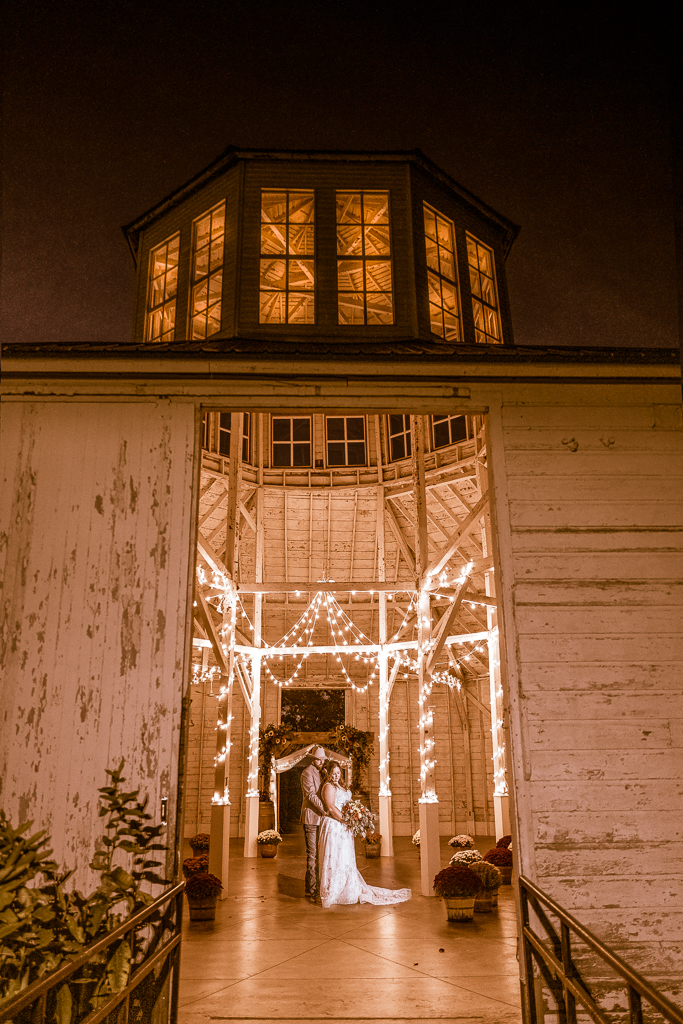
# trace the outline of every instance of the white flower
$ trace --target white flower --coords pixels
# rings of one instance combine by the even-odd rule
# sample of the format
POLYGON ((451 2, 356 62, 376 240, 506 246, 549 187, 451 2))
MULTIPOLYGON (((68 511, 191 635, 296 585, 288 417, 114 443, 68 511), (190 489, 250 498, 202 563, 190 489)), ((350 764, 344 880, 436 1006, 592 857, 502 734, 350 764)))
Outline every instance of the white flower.
POLYGON ((418 829, 412 838, 412 843, 417 847, 421 846, 420 845, 420 830, 418 829))
POLYGON ((470 850, 459 850, 453 855, 450 861, 450 865, 458 864, 462 864, 466 866, 474 862, 480 861, 483 859, 481 854, 475 849, 470 850))
POLYGON ((257 835, 256 840, 257 844, 277 844, 281 842, 282 838, 278 832, 274 830, 264 830, 257 835))
POLYGON ((474 849, 474 841, 472 837, 466 834, 460 834, 451 838, 448 843, 449 846, 460 849, 474 849))

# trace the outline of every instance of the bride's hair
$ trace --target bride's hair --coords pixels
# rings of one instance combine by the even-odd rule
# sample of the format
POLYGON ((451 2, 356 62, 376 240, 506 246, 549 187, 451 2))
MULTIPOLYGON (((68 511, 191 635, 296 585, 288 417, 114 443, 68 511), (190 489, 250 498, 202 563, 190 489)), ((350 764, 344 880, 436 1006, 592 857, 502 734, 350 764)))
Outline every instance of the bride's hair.
POLYGON ((324 783, 330 782, 329 783, 333 784, 331 777, 332 772, 335 767, 339 768, 340 774, 339 784, 342 788, 346 788, 345 786, 343 773, 339 762, 333 759, 327 759, 320 771, 324 783))

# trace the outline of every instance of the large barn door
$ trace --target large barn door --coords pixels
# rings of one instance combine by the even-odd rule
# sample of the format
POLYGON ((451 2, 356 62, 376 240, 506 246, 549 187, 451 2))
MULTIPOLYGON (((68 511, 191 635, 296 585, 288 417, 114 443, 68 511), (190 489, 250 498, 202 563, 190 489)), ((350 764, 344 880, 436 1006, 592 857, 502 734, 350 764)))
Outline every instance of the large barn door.
POLYGON ((97 815, 98 787, 106 783, 105 771, 124 757, 128 789, 140 786, 157 821, 167 813, 169 846, 173 848, 183 681, 186 665, 187 615, 193 565, 191 558, 194 409, 191 405, 160 403, 47 403, 3 404, 2 443, 5 478, 1 497, 4 593, 0 619, 5 665, 0 704, 0 803, 15 825, 28 819, 51 834, 56 859, 66 867, 77 867, 76 885, 90 885, 88 866, 101 825, 97 815))

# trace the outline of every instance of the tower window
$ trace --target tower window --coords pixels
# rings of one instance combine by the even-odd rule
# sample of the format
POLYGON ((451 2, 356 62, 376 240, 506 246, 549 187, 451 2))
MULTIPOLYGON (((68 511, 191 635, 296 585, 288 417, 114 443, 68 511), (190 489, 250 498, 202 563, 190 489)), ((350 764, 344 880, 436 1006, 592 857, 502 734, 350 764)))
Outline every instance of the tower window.
POLYGON ((424 215, 425 236, 431 332, 447 340, 460 341, 459 310, 453 223, 425 204, 423 209, 424 215))
POLYGON ((495 344, 502 344, 492 249, 467 234, 467 247, 476 343, 495 344))
POLYGON ((272 419, 272 467, 309 467, 311 463, 311 417, 274 417, 272 419))
POLYGON ((146 341, 151 342, 167 342, 174 340, 178 268, 179 244, 180 236, 177 234, 153 250, 150 255, 146 341))
MULTIPOLYGON (((202 448, 208 451, 218 453, 226 457, 230 455, 231 413, 205 413, 202 422, 202 448)), ((243 414, 242 462, 250 462, 250 436, 251 416, 248 412, 243 414)))
POLYGON ((221 306, 224 250, 225 202, 195 221, 193 239, 191 313, 191 336, 193 340, 199 340, 219 332, 221 325, 221 306))
POLYGON ((432 417, 434 449, 445 447, 458 441, 467 439, 467 427, 466 416, 462 415, 455 415, 455 416, 443 415, 439 416, 435 415, 432 417))
POLYGON ((385 192, 337 192, 338 309, 338 323, 343 324, 390 324, 394 323, 389 208, 389 194, 385 192))
POLYGON ((328 466, 364 466, 366 462, 365 416, 350 416, 346 417, 326 417, 327 443, 327 458, 328 466))
POLYGON ((410 419, 410 415, 391 415, 387 416, 388 426, 389 456, 392 462, 401 460, 410 457, 411 453, 411 440, 410 419))
POLYGON ((262 196, 261 215, 260 306, 259 323, 315 323, 314 300, 315 268, 314 261, 314 191, 285 191, 279 192, 263 191, 262 196))

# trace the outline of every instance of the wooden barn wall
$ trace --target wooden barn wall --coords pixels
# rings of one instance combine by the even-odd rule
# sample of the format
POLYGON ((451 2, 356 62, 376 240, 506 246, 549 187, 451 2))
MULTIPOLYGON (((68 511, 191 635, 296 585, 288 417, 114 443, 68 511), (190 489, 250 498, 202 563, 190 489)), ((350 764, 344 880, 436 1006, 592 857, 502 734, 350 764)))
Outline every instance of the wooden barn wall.
POLYGON ((100 829, 97 788, 107 783, 105 772, 124 757, 127 785, 149 795, 149 810, 158 822, 162 797, 169 800, 168 842, 173 847, 188 597, 191 574, 194 411, 191 404, 2 403, 3 486, 1 566, 5 582, 1 609, 4 677, 0 700, 0 803, 14 824, 30 820, 50 834, 57 862, 77 869, 73 884, 87 887, 92 881, 88 867, 100 829))
POLYGON ((492 415, 490 437, 501 568, 520 868, 613 947, 631 944, 626 957, 680 1000, 683 951, 683 705, 682 697, 683 459, 680 389, 621 386, 542 388, 503 400, 501 415, 492 415))

